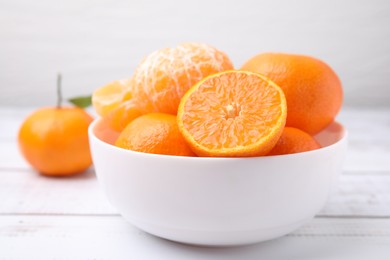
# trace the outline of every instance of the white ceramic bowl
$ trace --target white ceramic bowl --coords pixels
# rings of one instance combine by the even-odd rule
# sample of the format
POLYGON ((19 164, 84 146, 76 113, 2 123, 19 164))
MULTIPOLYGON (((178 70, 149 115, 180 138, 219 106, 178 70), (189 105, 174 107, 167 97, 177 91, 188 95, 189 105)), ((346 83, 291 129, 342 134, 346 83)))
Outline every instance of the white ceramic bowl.
POLYGON ((151 234, 171 240, 198 245, 219 246, 248 244, 280 237, 296 229, 314 217, 324 206, 331 188, 342 169, 342 163, 347 149, 346 132, 340 124, 334 123, 315 137, 324 147, 314 151, 289 155, 245 158, 205 158, 156 155, 136 152, 119 148, 109 144, 106 135, 99 125, 100 120, 96 120, 89 128, 91 150, 98 180, 104 187, 109 200, 124 218, 134 225, 151 234))

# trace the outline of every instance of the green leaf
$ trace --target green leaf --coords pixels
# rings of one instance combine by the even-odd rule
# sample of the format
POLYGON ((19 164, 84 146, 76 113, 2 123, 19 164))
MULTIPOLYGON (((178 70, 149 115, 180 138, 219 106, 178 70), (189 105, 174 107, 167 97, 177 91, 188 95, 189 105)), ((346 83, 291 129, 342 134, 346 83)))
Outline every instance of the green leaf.
POLYGON ((81 108, 85 108, 91 106, 92 102, 91 96, 83 96, 81 97, 77 97, 69 99, 68 100, 68 101, 76 106, 81 108))

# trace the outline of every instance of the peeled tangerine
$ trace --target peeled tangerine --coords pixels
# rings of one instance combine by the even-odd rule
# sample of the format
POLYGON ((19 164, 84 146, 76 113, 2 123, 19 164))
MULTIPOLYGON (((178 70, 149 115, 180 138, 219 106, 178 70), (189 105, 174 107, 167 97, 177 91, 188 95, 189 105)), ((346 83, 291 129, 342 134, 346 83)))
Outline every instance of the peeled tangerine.
POLYGON ((131 79, 126 81, 116 81, 96 91, 93 96, 94 106, 98 113, 104 117, 107 124, 115 131, 120 132, 133 120, 141 115, 149 113, 158 112, 176 115, 180 100, 187 90, 200 80, 209 75, 223 71, 233 69, 233 65, 227 55, 219 50, 206 44, 192 43, 183 43, 174 48, 167 48, 155 51, 146 57, 137 67, 131 79))
POLYGON ((259 74, 245 71, 225 71, 205 78, 192 87, 183 97, 179 106, 177 118, 180 131, 193 151, 199 156, 232 157, 258 156, 268 154, 278 141, 286 122, 287 110, 286 100, 282 89, 269 79, 259 74))
POLYGON ((233 65, 227 55, 215 48, 205 44, 195 43, 183 43, 174 48, 167 48, 156 51, 147 56, 138 66, 133 74, 134 86, 133 93, 134 97, 146 103, 144 106, 151 106, 151 112, 161 112, 176 115, 180 100, 187 90, 200 80, 207 76, 223 71, 233 69, 233 65))

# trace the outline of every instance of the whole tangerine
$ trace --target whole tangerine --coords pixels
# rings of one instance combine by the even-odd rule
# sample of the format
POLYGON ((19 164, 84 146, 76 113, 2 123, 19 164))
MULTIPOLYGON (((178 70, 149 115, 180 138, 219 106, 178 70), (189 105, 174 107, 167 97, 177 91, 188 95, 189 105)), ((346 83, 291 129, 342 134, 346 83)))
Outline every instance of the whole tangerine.
POLYGON ((135 119, 130 123, 127 126, 122 132, 115 143, 116 146, 122 148, 135 151, 147 153, 158 154, 182 156, 196 156, 189 147, 179 130, 177 125, 176 116, 162 113, 149 113, 135 119))
POLYGON ((21 126, 18 135, 18 142, 20 150, 25 159, 31 164, 31 166, 44 175, 55 176, 66 176, 80 173, 87 169, 92 163, 89 145, 88 134, 88 128, 93 119, 86 111, 78 107, 65 107, 61 106, 61 96, 59 100, 57 107, 47 107, 39 109, 27 117, 21 126))
POLYGON ((278 155, 291 154, 305 152, 315 150, 321 148, 321 146, 312 136, 301 130, 296 128, 290 127, 285 127, 280 138, 274 147, 268 155, 278 155))
POLYGON ((36 111, 29 116, 23 123, 19 131, 18 140, 21 151, 25 158, 36 170, 45 175, 52 175, 59 176, 70 175, 82 172, 88 168, 92 162, 90 152, 87 132, 89 124, 93 121, 92 117, 81 108, 73 107, 65 107, 55 108, 43 108, 36 111))
POLYGON ((287 117, 286 126, 295 127, 300 129, 312 135, 321 131, 332 122, 341 108, 343 97, 342 85, 338 77, 331 67, 321 60, 309 56, 278 53, 263 53, 255 56, 247 61, 240 69, 246 70, 262 74, 268 77, 282 88, 286 96, 288 113, 287 117))

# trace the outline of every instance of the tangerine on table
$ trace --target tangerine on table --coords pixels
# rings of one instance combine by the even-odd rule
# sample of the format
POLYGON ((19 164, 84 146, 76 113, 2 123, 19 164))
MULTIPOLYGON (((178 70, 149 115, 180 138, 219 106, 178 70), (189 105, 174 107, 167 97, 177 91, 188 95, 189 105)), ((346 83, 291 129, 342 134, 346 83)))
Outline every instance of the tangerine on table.
POLYGON ((266 53, 255 56, 247 61, 240 69, 246 70, 262 74, 268 77, 282 88, 286 96, 288 111, 286 126, 296 127, 312 135, 318 133, 332 122, 341 108, 343 96, 341 83, 335 72, 325 63, 317 59, 308 56, 277 53, 266 53))
POLYGON ((297 153, 309 151, 321 148, 320 144, 310 135, 303 131, 299 129, 291 127, 285 127, 281 136, 277 143, 268 155, 280 155, 297 153))
POLYGON ((19 131, 18 138, 19 146, 22 153, 26 160, 36 169, 41 173, 45 175, 63 176, 76 174, 82 172, 90 166, 92 162, 90 152, 88 138, 88 127, 93 119, 90 115, 81 108, 73 107, 62 107, 60 108, 55 107, 51 108, 43 108, 36 111, 25 119, 19 131))
POLYGON ((282 133, 286 121, 287 109, 285 97, 281 88, 263 75, 244 71, 226 71, 208 77, 195 84, 184 96, 181 101, 178 112, 178 124, 181 132, 193 151, 200 156, 236 157, 241 156, 257 156, 267 154, 274 146, 282 133))
POLYGON ((122 148, 145 153, 159 154, 183 156, 195 156, 179 131, 176 120, 176 116, 168 114, 158 113, 151 113, 139 117, 135 119, 124 129, 115 143, 115 145, 122 148))
POLYGON ((192 43, 186 43, 177 46, 176 48, 167 48, 156 51, 147 56, 136 69, 133 76, 134 84, 133 95, 140 103, 145 102, 142 107, 151 107, 153 112, 159 112, 171 114, 176 114, 180 100, 190 87, 203 78, 212 74, 223 71, 233 69, 233 65, 226 54, 206 44, 192 43))

